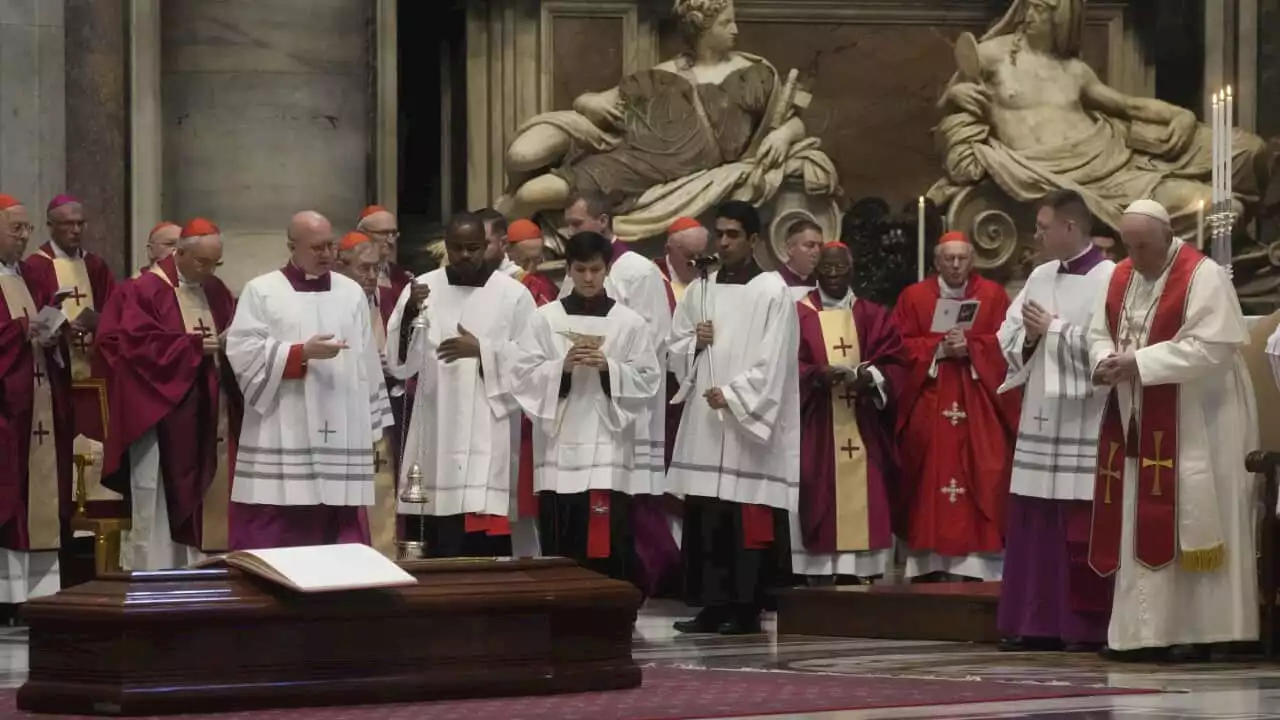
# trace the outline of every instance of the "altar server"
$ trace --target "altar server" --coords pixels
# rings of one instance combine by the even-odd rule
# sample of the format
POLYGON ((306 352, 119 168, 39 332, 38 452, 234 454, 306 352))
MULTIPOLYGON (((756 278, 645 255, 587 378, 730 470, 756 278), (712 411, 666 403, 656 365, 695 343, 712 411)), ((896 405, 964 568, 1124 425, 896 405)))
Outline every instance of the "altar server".
POLYGON ((418 277, 413 285, 428 288, 424 304, 410 303, 411 288, 402 293, 388 327, 388 369, 402 380, 417 377, 417 388, 402 460, 401 484, 413 466, 419 465, 431 499, 424 506, 401 503, 400 511, 426 523, 427 548, 434 557, 537 554, 533 518, 517 518, 515 444, 520 413, 512 393, 510 359, 519 336, 527 329, 536 309, 529 290, 485 260, 488 246, 483 221, 473 213, 455 214, 446 228, 447 265, 418 277))
POLYGON ((815 271, 817 288, 798 303, 800 341, 799 364, 802 430, 799 509, 790 515, 793 570, 819 584, 841 576, 868 578, 883 576, 893 560, 892 504, 900 493, 894 440, 894 395, 905 373, 905 356, 900 335, 886 308, 855 296, 851 288, 853 258, 846 245, 835 241, 822 247, 815 271))
POLYGON ((86 222, 83 206, 79 200, 67 194, 60 194, 49 203, 46 216, 50 239, 26 260, 30 265, 52 274, 59 288, 71 291, 62 308, 70 322, 71 338, 69 349, 69 364, 75 433, 96 441, 105 439, 108 420, 108 405, 102 373, 93 369, 92 352, 99 317, 116 287, 114 275, 101 257, 83 249, 82 244, 86 222))
POLYGON ((1145 660, 1154 650, 1177 645, 1199 646, 1189 653, 1204 657, 1208 643, 1257 640, 1259 631, 1256 543, 1257 479, 1245 469, 1244 455, 1258 447, 1257 412, 1250 378, 1240 351, 1249 339, 1236 295, 1226 270, 1173 236, 1167 210, 1152 200, 1139 200, 1129 206, 1121 218, 1121 235, 1129 256, 1115 267, 1105 293, 1098 295, 1088 331, 1093 378, 1108 394, 1100 436, 1088 562, 1100 575, 1115 575, 1115 596, 1107 639, 1110 651, 1147 650, 1128 657, 1145 660))
POLYGON ((1078 193, 1063 189, 1044 198, 1037 212, 1037 233, 1048 261, 1035 268, 1007 313, 998 335, 1009 372, 1000 392, 1022 388, 1022 408, 1014 452, 1006 534, 1006 554, 999 610, 999 624, 1005 650, 1096 650, 1104 643, 1111 602, 1111 584, 1088 568, 1088 530, 1097 460, 1097 437, 1106 391, 1092 385, 1087 333, 1096 298, 1105 293, 1114 265, 1091 240, 1091 213, 1078 193))
POLYGON ((68 388, 62 378, 50 373, 64 349, 58 340, 65 317, 50 311, 42 321, 40 311, 56 304, 57 281, 47 267, 32 266, 21 260, 32 230, 27 209, 11 196, 0 194, 0 461, 0 604, 15 605, 36 597, 51 595, 61 590, 59 552, 72 508, 72 439, 68 388))
MULTIPOLYGON (((663 278, 655 263, 630 249, 626 243, 618 240, 613 234, 610 207, 604 198, 589 193, 573 196, 565 211, 565 220, 572 232, 592 231, 611 239, 613 254, 605 287, 608 296, 641 316, 648 326, 653 347, 660 362, 664 362, 671 323, 671 307, 663 278)), ((661 379, 658 392, 652 399, 645 415, 638 423, 636 436, 635 469, 638 474, 649 474, 649 479, 637 478, 637 487, 650 487, 654 493, 660 494, 664 487, 666 376, 661 379)), ((569 276, 561 287, 561 297, 572 292, 573 282, 569 276)))
POLYGON ((575 285, 570 295, 540 308, 521 339, 513 379, 516 398, 534 423, 534 454, 539 460, 534 485, 539 501, 539 535, 544 554, 574 558, 585 566, 614 578, 638 583, 633 530, 632 495, 652 493, 652 488, 635 485, 648 476, 635 474, 634 434, 658 388, 661 371, 643 318, 605 295, 604 286, 612 251, 609 239, 590 231, 573 235, 565 245, 566 268, 575 285))
POLYGON ((223 355, 224 334, 234 315, 235 303, 229 290, 214 274, 222 257, 223 243, 218 227, 199 217, 185 224, 175 254, 162 258, 111 301, 112 312, 103 313, 97 348, 110 370, 111 430, 105 447, 103 473, 107 486, 131 498, 132 524, 121 549, 123 568, 135 570, 158 570, 186 566, 202 559, 206 553, 224 552, 229 548, 228 519, 230 462, 239 428, 243 401, 223 355), (128 466, 128 483, 121 487, 115 471, 128 466))
POLYGON ((676 398, 686 403, 667 479, 675 492, 685 497, 682 551, 685 563, 687 600, 704 605, 697 617, 674 625, 679 632, 760 633, 760 614, 768 589, 787 580, 791 571, 787 513, 796 511, 799 489, 800 426, 797 357, 799 342, 795 300, 779 274, 762 271, 752 256, 762 227, 754 207, 742 201, 729 201, 718 208, 715 229, 722 267, 707 278, 693 281, 677 308, 671 335, 669 362, 682 386, 676 398))
POLYGON ((963 232, 944 233, 934 251, 936 274, 903 290, 893 314, 902 334, 908 357, 908 373, 900 390, 897 428, 906 498, 908 556, 906 576, 940 579, 967 578, 998 581, 1002 572, 1003 530, 1018 399, 1016 394, 1001 396, 996 393, 1007 373, 996 335, 1010 302, 1004 287, 973 272, 973 246, 963 232), (940 303, 956 308, 960 301, 976 301, 976 314, 967 325, 959 322, 958 313, 937 315, 940 303))
POLYGON ((227 337, 226 354, 245 398, 244 421, 236 457, 230 517, 230 543, 233 549, 244 549, 369 541, 364 508, 375 503, 374 443, 393 422, 364 292, 356 282, 330 271, 337 243, 329 221, 314 211, 295 214, 288 231, 289 261, 284 267, 251 280, 243 290, 227 337))

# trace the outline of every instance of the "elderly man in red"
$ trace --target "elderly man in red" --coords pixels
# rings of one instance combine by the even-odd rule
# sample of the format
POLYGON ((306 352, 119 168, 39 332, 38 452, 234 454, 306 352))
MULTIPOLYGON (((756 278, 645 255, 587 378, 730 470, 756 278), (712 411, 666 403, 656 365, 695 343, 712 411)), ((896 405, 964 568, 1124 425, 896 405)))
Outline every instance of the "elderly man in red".
POLYGON ((972 272, 973 248, 965 234, 951 231, 941 237, 933 255, 937 274, 908 287, 900 296, 894 313, 908 355, 907 376, 900 393, 897 432, 907 504, 908 547, 906 577, 963 578, 996 580, 1002 577, 1004 508, 1008 491, 1020 393, 996 393, 1006 377, 1006 365, 996 335, 1011 302, 1003 287, 972 272))

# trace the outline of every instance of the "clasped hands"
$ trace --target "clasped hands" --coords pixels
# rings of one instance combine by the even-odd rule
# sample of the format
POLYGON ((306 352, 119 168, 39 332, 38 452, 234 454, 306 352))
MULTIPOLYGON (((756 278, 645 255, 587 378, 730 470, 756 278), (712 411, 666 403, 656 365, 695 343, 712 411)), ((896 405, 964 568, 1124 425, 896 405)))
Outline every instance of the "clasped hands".
POLYGON ((865 391, 874 384, 874 378, 866 365, 861 365, 854 367, 833 365, 827 367, 824 371, 824 377, 828 385, 832 386, 843 384, 850 388, 855 394, 865 391))
POLYGON ((601 371, 607 369, 607 360, 596 340, 579 340, 572 345, 567 352, 563 365, 564 373, 571 373, 577 366, 592 368, 601 371))
POLYGON ((1139 376, 1135 352, 1131 350, 1120 353, 1112 353, 1100 361, 1094 370, 1092 379, 1093 385, 1115 385, 1125 381, 1133 380, 1139 376))
POLYGON ((963 330, 957 327, 952 329, 946 333, 941 346, 944 356, 950 358, 961 358, 968 357, 967 341, 963 330))

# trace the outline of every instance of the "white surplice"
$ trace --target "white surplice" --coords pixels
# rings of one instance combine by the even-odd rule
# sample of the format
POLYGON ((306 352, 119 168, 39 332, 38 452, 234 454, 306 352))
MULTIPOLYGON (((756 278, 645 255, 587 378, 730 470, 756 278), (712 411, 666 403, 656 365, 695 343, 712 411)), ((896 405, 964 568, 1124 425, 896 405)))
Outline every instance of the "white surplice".
POLYGON ((417 376, 417 388, 409 427, 406 431, 400 472, 402 484, 413 465, 419 465, 431 501, 424 505, 400 503, 400 513, 441 516, 475 513, 514 518, 518 463, 511 450, 518 443, 519 415, 511 384, 515 344, 534 316, 536 308, 527 288, 504 273, 492 272, 483 286, 451 285, 443 267, 420 276, 413 282, 428 285, 430 292, 425 313, 426 327, 413 326, 403 362, 400 358, 401 330, 412 284, 404 289, 388 323, 387 367, 392 376, 405 380, 417 376), (459 336, 459 325, 480 340, 480 358, 463 358, 447 364, 437 359, 437 350, 444 341, 459 336))
POLYGON ((1060 272, 1061 262, 1056 260, 1037 266, 1012 304, 997 335, 1009 369, 1000 393, 1023 387, 1022 407, 1012 466, 1011 492, 1022 496, 1058 500, 1093 500, 1101 417, 1108 389, 1092 385, 1087 331, 1099 296, 1105 296, 1115 263, 1103 260, 1083 276, 1060 272), (1027 335, 1021 318, 1026 301, 1034 301, 1053 317, 1047 333, 1040 339, 1030 357, 1024 360, 1027 335))
POLYGON ((678 496, 695 495, 748 504, 759 504, 795 512, 798 506, 800 434, 798 360, 799 326, 792 292, 776 272, 762 272, 745 284, 719 284, 714 281, 718 272, 690 284, 675 314, 669 346, 669 366, 681 386, 673 401, 686 402, 668 475, 669 492, 678 496), (710 320, 715 332, 713 344, 699 352, 696 347, 695 325, 710 320), (702 395, 711 388, 721 388, 728 408, 714 411, 702 395))
POLYGON ((232 487, 232 501, 246 504, 364 506, 374 504, 374 444, 393 420, 364 292, 356 282, 332 272, 328 292, 297 292, 280 270, 250 280, 239 298, 234 319, 227 332, 226 354, 244 397, 244 413, 232 487), (283 377, 290 348, 320 334, 331 334, 349 346, 332 359, 309 361, 304 378, 290 381, 283 377))
MULTIPOLYGON (((607 296, 640 315, 649 329, 651 344, 661 365, 666 363, 667 343, 672 321, 665 280, 656 263, 632 250, 623 254, 611 263, 604 285, 607 296)), ((634 484, 639 487, 651 487, 656 494, 664 487, 665 438, 666 376, 663 372, 656 395, 650 402, 643 416, 637 420, 635 456, 637 474, 649 473, 650 478, 638 478, 634 484)), ((559 297, 564 298, 573 290, 572 278, 566 277, 559 297)))
MULTIPOLYGON (((1135 329, 1139 378, 1144 385, 1179 383, 1177 472, 1179 541, 1183 547, 1199 547, 1218 539, 1225 545, 1225 560, 1218 569, 1208 572, 1184 570, 1177 560, 1159 570, 1151 570, 1135 560, 1134 527, 1139 459, 1125 457, 1122 537, 1108 643, 1115 651, 1185 644, 1256 640, 1260 634, 1256 557, 1257 481, 1244 467, 1244 457, 1257 446, 1256 406, 1251 382, 1240 351, 1249 338, 1234 289, 1225 270, 1210 259, 1202 260, 1192 276, 1183 325, 1172 340, 1146 345, 1149 326, 1143 324, 1153 303, 1157 303, 1168 276, 1168 268, 1154 282, 1135 272, 1118 325, 1135 329)), ((1118 350, 1112 341, 1104 311, 1106 293, 1098 293, 1089 330, 1091 367, 1118 350)), ((1127 429, 1131 412, 1141 418, 1141 390, 1127 381, 1117 386, 1121 422, 1127 429)), ((1174 239, 1170 258, 1183 243, 1174 239)))
POLYGON ((592 490, 612 490, 631 495, 654 493, 647 473, 634 473, 636 421, 645 417, 663 374, 649 338, 649 330, 643 317, 616 302, 605 317, 567 314, 560 301, 540 307, 520 341, 514 372, 514 395, 533 423, 533 445, 536 462, 534 490, 569 494, 592 490), (608 394, 604 389, 600 370, 579 366, 570 372, 568 397, 561 397, 565 357, 572 344, 567 332, 605 337, 601 350, 607 360, 608 394))

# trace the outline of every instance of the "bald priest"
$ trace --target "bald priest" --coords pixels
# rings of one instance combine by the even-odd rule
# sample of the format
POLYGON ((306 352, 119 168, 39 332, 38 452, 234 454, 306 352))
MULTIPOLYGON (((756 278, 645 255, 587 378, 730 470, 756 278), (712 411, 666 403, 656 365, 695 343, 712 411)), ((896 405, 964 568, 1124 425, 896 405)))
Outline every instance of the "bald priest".
POLYGON ((1115 576, 1114 602, 1107 636, 1108 650, 1118 659, 1157 660, 1169 650, 1179 659, 1207 656, 1207 644, 1255 640, 1260 636, 1256 557, 1257 479, 1244 468, 1245 453, 1258 447, 1258 426, 1253 387, 1240 351, 1249 339, 1234 288, 1225 269, 1173 236, 1167 210, 1152 200, 1139 200, 1128 207, 1121 218, 1121 236, 1129 257, 1116 265, 1105 293, 1099 293, 1088 331, 1094 384, 1107 389, 1108 397, 1102 418, 1089 550, 1089 565, 1101 576, 1115 576))
POLYGON ((230 291, 214 274, 222 256, 221 231, 208 220, 197 218, 182 227, 175 253, 158 260, 112 301, 113 312, 104 313, 99 329, 98 350, 110 370, 111 426, 104 452, 104 475, 110 488, 131 498, 132 527, 122 548, 122 567, 133 570, 156 570, 187 566, 207 554, 228 550, 229 468, 241 417, 242 399, 223 353, 224 338, 236 308, 230 291), (128 485, 123 487, 117 469, 128 466, 128 485))

